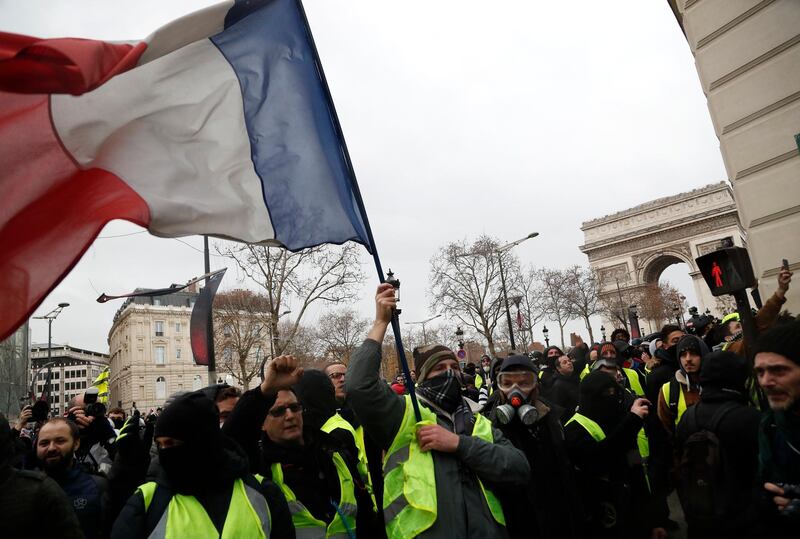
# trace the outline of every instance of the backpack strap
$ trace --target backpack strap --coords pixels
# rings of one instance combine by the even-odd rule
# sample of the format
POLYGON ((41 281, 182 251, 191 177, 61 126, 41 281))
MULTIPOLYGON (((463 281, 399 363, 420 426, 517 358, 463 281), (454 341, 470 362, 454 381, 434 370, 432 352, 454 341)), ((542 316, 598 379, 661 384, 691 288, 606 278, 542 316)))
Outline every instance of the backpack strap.
POLYGON ((682 392, 681 384, 679 383, 677 379, 673 377, 669 383, 669 398, 668 407, 672 415, 677 418, 678 414, 678 407, 680 396, 682 392))
POLYGON ((720 423, 726 414, 732 410, 737 407, 737 402, 730 401, 723 404, 712 417, 709 424, 708 429, 712 432, 716 432, 720 423))
POLYGON ((167 488, 162 485, 157 484, 150 504, 146 511, 145 532, 144 537, 149 537, 157 526, 162 516, 167 509, 172 497, 172 492, 167 488))

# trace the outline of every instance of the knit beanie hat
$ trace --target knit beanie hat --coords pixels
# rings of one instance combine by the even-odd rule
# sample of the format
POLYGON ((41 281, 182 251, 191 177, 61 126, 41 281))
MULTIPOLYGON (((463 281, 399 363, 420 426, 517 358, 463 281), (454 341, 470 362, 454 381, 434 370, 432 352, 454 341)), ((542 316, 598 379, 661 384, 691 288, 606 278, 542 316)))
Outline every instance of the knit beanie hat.
POLYGON ((598 357, 602 357, 604 352, 613 351, 615 358, 618 354, 617 348, 614 343, 610 342, 601 343, 600 349, 598 353, 598 357))
POLYGON ((417 373, 417 379, 421 381, 427 378, 429 372, 436 364, 445 359, 451 359, 457 362, 457 358, 451 349, 443 345, 436 344, 432 345, 426 345, 418 347, 413 350, 413 354, 415 369, 417 373))
POLYGON ((796 321, 791 323, 778 325, 761 334, 758 338, 755 353, 774 353, 783 356, 800 365, 800 321, 796 321))
POLYGON ((193 445, 197 444, 208 448, 212 454, 222 448, 222 437, 219 426, 219 417, 215 403, 201 391, 195 391, 178 397, 165 408, 159 416, 154 429, 154 437, 168 436, 193 445))

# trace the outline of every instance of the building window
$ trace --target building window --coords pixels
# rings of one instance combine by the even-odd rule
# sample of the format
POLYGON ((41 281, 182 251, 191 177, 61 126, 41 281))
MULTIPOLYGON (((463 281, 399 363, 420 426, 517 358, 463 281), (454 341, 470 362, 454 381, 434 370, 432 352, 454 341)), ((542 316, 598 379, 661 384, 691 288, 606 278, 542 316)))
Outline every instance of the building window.
POLYGON ((155 386, 156 400, 162 400, 166 399, 166 381, 164 377, 158 377, 156 380, 155 386))
POLYGON ((165 365, 165 346, 155 346, 155 365, 165 365))
POLYGON ((162 321, 155 321, 155 336, 159 337, 163 337, 164 335, 164 322, 162 321))
POLYGON ((152 300, 152 304, 155 306, 160 306, 162 305, 162 301, 161 298, 157 297, 153 297, 152 300))
POLYGON ((232 360, 232 351, 230 347, 225 347, 223 350, 223 358, 228 361, 232 360))
POLYGON ((82 369, 81 371, 81 375, 79 375, 83 378, 87 377, 86 376, 86 369, 82 369))
POLYGON ((180 322, 176 322, 175 325, 175 331, 176 333, 180 333, 181 331, 181 324, 180 322))
POLYGON ((202 382, 202 378, 199 374, 194 377, 193 384, 193 391, 195 391, 201 389, 203 385, 202 382))
POLYGON ((181 348, 179 347, 177 348, 176 349, 176 359, 181 359, 181 348))

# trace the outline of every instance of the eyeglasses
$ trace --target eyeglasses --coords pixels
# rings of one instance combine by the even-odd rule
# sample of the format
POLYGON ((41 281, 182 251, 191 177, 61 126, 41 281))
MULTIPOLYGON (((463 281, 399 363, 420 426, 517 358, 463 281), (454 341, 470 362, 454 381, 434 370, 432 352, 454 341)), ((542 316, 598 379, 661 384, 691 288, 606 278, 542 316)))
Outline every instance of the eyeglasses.
POLYGON ((346 372, 336 372, 328 374, 329 378, 333 380, 337 380, 345 377, 346 372))
POLYGON ((269 415, 275 418, 280 418, 284 416, 287 410, 288 410, 295 414, 303 412, 303 406, 299 403, 293 403, 291 404, 274 408, 269 411, 269 415))

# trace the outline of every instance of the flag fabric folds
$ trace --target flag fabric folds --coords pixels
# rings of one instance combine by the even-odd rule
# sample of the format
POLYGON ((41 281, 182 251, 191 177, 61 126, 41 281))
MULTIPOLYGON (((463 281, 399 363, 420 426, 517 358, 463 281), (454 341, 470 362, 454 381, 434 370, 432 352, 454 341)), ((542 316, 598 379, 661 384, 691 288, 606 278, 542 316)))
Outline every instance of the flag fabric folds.
POLYGON ((93 382, 92 386, 97 388, 99 392, 98 395, 98 401, 103 403, 107 403, 109 395, 108 381, 110 373, 109 368, 110 367, 106 367, 97 377, 93 382))
POLYGON ((214 273, 209 279, 201 291, 193 308, 190 320, 190 342, 195 364, 200 365, 209 365, 209 359, 214 352, 213 348, 212 321, 212 308, 215 295, 227 268, 214 273))
POLYGON ((0 243, 4 254, 0 261, 0 339, 10 334, 73 267, 105 224, 112 219, 127 219, 162 237, 201 234, 297 250, 324 243, 360 242, 372 251, 352 169, 301 3, 297 0, 246 0, 221 3, 172 22, 141 42, 116 44, 76 39, 44 40, 0 32, 0 243))

